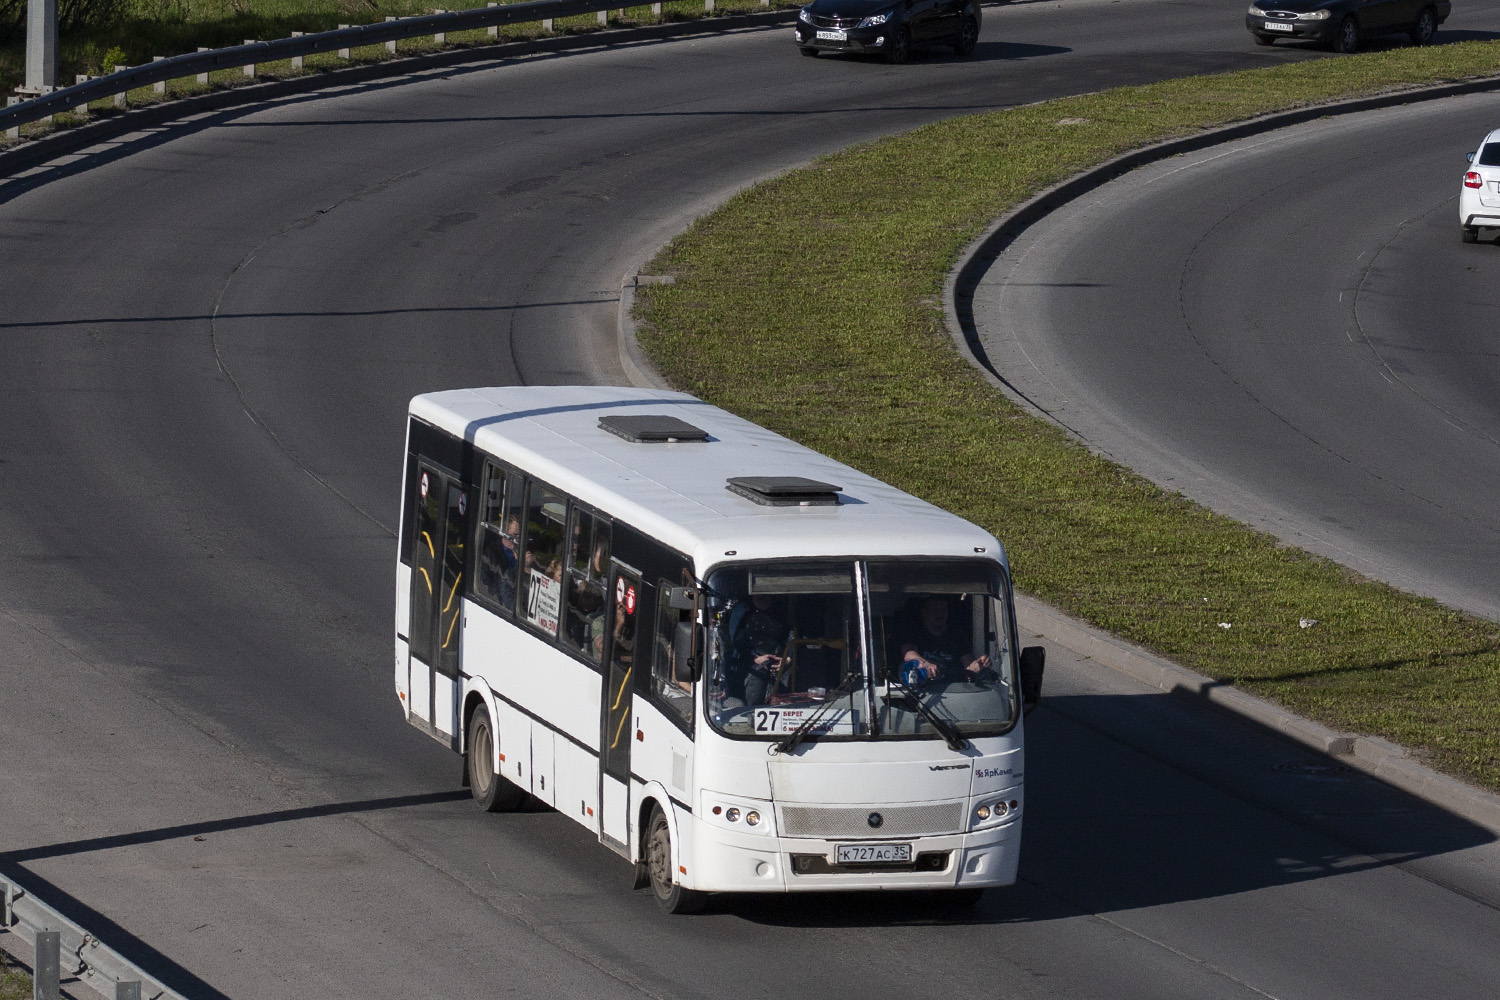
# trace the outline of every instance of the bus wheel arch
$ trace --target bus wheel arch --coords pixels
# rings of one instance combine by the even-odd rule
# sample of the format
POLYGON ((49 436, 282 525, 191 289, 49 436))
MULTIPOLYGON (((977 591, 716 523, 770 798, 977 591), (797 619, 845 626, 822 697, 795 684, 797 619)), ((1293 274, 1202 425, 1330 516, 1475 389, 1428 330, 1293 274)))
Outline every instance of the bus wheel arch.
POLYGON ((499 773, 497 765, 499 739, 492 720, 492 713, 482 697, 471 709, 466 704, 465 747, 465 774, 472 796, 482 809, 488 812, 513 811, 524 807, 530 794, 499 773))
POLYGON ((653 802, 649 820, 646 827, 642 864, 646 870, 647 882, 658 905, 668 913, 687 914, 701 912, 705 902, 705 894, 682 886, 678 881, 677 874, 680 870, 678 855, 678 842, 672 831, 674 826, 667 812, 653 802))
MULTIPOLYGON (((495 715, 477 687, 471 689, 465 697, 461 715, 462 724, 460 735, 463 742, 460 750, 466 757, 469 750, 469 730, 473 714, 476 708, 482 706, 489 712, 492 721, 495 715)), ((467 775, 464 787, 468 786, 467 775)))

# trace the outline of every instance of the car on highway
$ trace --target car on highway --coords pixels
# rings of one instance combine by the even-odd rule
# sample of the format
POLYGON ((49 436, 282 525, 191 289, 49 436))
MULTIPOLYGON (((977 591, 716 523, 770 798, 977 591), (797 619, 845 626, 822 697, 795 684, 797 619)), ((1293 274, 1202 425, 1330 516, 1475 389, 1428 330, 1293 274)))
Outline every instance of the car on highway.
POLYGON ((1477 150, 1468 154, 1469 168, 1464 175, 1460 191, 1459 212, 1463 243, 1477 243, 1481 227, 1500 227, 1500 130, 1495 130, 1484 137, 1477 150))
POLYGON ((1279 39, 1313 41, 1343 53, 1354 53, 1365 38, 1387 34, 1406 34, 1414 45, 1427 44, 1451 11, 1451 0, 1270 0, 1264 3, 1258 0, 1247 9, 1246 25, 1258 45, 1271 45, 1279 39))
POLYGON ((979 0, 814 0, 801 9, 794 33, 799 51, 806 56, 816 56, 823 52, 843 52, 881 55, 888 63, 906 63, 914 44, 949 44, 960 58, 969 55, 975 49, 981 24, 979 0))

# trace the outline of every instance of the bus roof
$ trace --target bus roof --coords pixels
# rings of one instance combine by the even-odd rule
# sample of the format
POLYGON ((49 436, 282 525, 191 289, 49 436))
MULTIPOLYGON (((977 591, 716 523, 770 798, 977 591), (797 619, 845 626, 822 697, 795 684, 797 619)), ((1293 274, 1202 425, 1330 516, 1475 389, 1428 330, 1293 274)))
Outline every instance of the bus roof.
POLYGON ((690 395, 672 391, 600 386, 540 386, 462 389, 425 394, 412 400, 410 413, 616 517, 693 557, 700 572, 727 558, 738 561, 796 556, 983 556, 1004 562, 1004 551, 990 533, 927 502, 690 395), (765 506, 725 488, 730 477, 804 477, 841 488, 837 506, 765 506), (601 416, 671 416, 709 433, 706 442, 635 443, 600 426, 601 416))

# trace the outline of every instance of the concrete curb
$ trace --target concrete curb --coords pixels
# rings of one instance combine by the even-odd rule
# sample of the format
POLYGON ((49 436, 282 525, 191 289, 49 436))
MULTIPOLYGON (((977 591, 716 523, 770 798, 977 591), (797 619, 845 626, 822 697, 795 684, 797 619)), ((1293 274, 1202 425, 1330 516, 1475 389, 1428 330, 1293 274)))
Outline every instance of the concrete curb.
POLYGON ((0 178, 11 176, 118 136, 213 111, 246 106, 289 96, 343 88, 458 65, 505 61, 522 56, 598 48, 772 26, 796 20, 797 10, 789 9, 699 19, 454 49, 324 72, 296 78, 222 90, 124 112, 20 144, 0 152, 0 178))
MULTIPOLYGON (((1404 748, 1381 738, 1341 733, 1183 667, 1101 631, 1030 598, 1017 597, 1017 616, 1021 627, 1161 691, 1182 695, 1262 725, 1500 835, 1500 797, 1439 773, 1415 761, 1404 748)), ((1051 419, 1008 383, 989 363, 973 320, 973 292, 993 262, 1024 231, 1061 206, 1141 166, 1181 154, 1322 118, 1500 89, 1500 75, 1468 81, 1417 88, 1268 115, 1130 151, 1046 189, 998 219, 964 250, 945 282, 943 298, 946 327, 958 351, 992 385, 1035 416, 1051 419)))
POLYGON ((988 361, 974 324, 972 308, 973 293, 988 268, 1020 234, 1059 207, 1139 167, 1185 153, 1327 117, 1393 107, 1409 103, 1500 90, 1500 74, 1456 83, 1417 87, 1270 114, 1132 150, 1049 187, 1000 217, 966 248, 945 281, 943 300, 945 325, 960 353, 995 387, 1033 414, 1051 419, 1004 380, 988 361))
POLYGON ((628 379, 637 387, 667 390, 673 388, 656 370, 654 366, 639 347, 633 315, 636 288, 643 283, 669 283, 662 279, 644 278, 635 272, 625 276, 622 282, 619 301, 617 321, 619 359, 628 379))
POLYGON ((1359 770, 1500 835, 1500 797, 1434 771, 1413 760, 1404 748, 1381 738, 1339 732, 1296 715, 1276 705, 1192 671, 1072 618, 1032 598, 1017 596, 1017 619, 1022 632, 1040 635, 1097 663, 1167 693, 1183 696, 1208 706, 1235 714, 1359 770))

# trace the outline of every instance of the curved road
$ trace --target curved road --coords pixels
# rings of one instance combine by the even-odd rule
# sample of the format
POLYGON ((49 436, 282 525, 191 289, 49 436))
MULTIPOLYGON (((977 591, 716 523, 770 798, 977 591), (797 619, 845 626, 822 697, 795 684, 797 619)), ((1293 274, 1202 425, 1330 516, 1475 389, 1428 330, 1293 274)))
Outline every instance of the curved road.
POLYGON ((1500 620, 1500 354, 1494 335, 1500 260, 1492 239, 1476 247, 1459 241, 1456 202, 1465 156, 1500 119, 1500 95, 1486 94, 1322 121, 1170 160, 1132 173, 1059 210, 1001 255, 976 294, 976 321, 991 359, 1021 393, 1101 450, 1166 486, 1375 577, 1500 620))
MULTIPOLYGON (((457 792, 458 760, 401 723, 390 682, 392 538, 403 405, 412 393, 459 385, 618 379, 612 335, 618 277, 693 217, 741 185, 827 150, 950 115, 1163 76, 1316 57, 1313 51, 1251 47, 1237 15, 1210 3, 1067 2, 990 10, 977 56, 964 64, 933 54, 904 67, 795 56, 781 29, 471 67, 232 112, 130 138, 0 186, 0 419, 0 748, 0 865, 194 997, 922 995, 1285 997, 1485 996, 1500 975, 1500 861, 1493 836, 1276 740, 1138 689, 1054 648, 1047 706, 1033 718, 1024 880, 960 921, 912 902, 862 898, 722 901, 703 919, 670 919, 628 886, 627 867, 555 813, 480 816, 457 792)), ((1494 2, 1460 10, 1447 37, 1500 30, 1494 2)))

